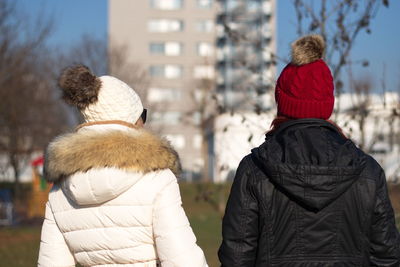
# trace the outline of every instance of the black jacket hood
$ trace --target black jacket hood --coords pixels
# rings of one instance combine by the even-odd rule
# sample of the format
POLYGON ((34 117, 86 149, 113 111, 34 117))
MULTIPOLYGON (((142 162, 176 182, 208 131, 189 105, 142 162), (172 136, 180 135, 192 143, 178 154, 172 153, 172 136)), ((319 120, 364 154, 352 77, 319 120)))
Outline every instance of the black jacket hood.
POLYGON ((267 175, 275 185, 289 197, 296 200, 307 209, 318 211, 327 206, 345 192, 358 178, 365 165, 365 154, 355 147, 352 141, 344 137, 334 125, 324 120, 316 119, 299 119, 283 123, 274 131, 267 134, 265 142, 259 147, 252 150, 252 157, 257 166, 267 175))

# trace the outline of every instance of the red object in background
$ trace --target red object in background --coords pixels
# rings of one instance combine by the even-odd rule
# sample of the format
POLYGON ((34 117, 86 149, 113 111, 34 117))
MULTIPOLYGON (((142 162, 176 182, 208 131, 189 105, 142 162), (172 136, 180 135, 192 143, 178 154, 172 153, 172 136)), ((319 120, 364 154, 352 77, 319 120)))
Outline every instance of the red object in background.
POLYGON ((28 203, 28 217, 33 218, 38 217, 43 218, 45 213, 45 206, 48 199, 48 195, 51 185, 48 185, 46 181, 43 177, 43 169, 44 159, 43 155, 35 158, 30 162, 32 169, 32 189, 28 203))
POLYGON ((35 159, 31 161, 31 165, 34 167, 42 166, 44 162, 44 157, 42 156, 40 156, 35 159))

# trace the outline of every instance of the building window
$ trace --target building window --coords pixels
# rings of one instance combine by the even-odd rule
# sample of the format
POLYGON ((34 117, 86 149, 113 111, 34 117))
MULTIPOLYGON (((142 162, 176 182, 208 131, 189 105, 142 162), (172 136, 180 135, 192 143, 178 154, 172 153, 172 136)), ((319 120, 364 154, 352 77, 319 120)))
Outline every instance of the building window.
POLYGON ((200 149, 202 145, 202 141, 203 139, 201 135, 199 134, 195 134, 193 138, 193 147, 197 149, 200 149))
POLYGON ((214 28, 214 22, 211 20, 200 20, 196 22, 196 30, 199 32, 212 32, 214 28))
POLYGON ((201 113, 199 112, 194 112, 192 116, 193 121, 194 125, 200 125, 201 123, 201 118, 202 120, 201 113))
POLYGON ((177 56, 182 54, 182 49, 183 45, 181 43, 177 42, 152 42, 154 43, 150 43, 149 49, 151 54, 165 55, 170 56, 177 56))
POLYGON ((201 8, 208 9, 212 7, 213 0, 198 0, 196 1, 197 3, 197 7, 201 8))
POLYGON ((182 75, 182 67, 178 65, 166 65, 165 70, 165 77, 169 79, 180 78, 182 75))
POLYGON ((183 71, 182 66, 178 65, 151 65, 149 69, 150 75, 151 77, 155 77, 171 79, 180 78, 182 75, 183 71))
POLYGON ((164 54, 165 52, 165 44, 163 43, 151 43, 149 49, 150 47, 150 53, 153 54, 164 54))
POLYGON ((165 138, 171 142, 172 146, 176 148, 177 149, 183 149, 185 146, 185 139, 183 135, 174 135, 170 134, 172 135, 165 135, 165 138))
POLYGON ((263 12, 267 14, 271 14, 272 12, 272 6, 271 2, 267 1, 269 2, 266 1, 264 3, 263 1, 262 8, 263 12))
POLYGON ((214 47, 211 43, 205 42, 199 42, 197 45, 197 54, 200 56, 209 57, 207 56, 212 56, 214 51, 214 47))
POLYGON ((262 59, 266 62, 270 62, 272 60, 273 54, 273 53, 265 49, 262 52, 262 59))
POLYGON ((151 122, 154 123, 168 125, 176 125, 180 123, 182 116, 183 115, 179 112, 175 111, 166 111, 162 112, 152 112, 151 115, 151 122))
POLYGON ((150 66, 150 76, 155 77, 163 77, 165 75, 164 66, 162 65, 157 65, 153 66, 150 66))
POLYGON ((193 76, 197 79, 210 79, 214 78, 215 71, 213 66, 206 65, 202 65, 200 66, 195 66, 193 76))
POLYGON ((150 0, 150 6, 155 9, 170 10, 174 10, 181 9, 183 5, 183 0, 150 0))
POLYGON ((261 3, 257 1, 248 1, 247 4, 247 10, 253 12, 254 12, 260 9, 261 7, 261 3))
POLYGON ((178 32, 183 31, 183 27, 184 27, 183 21, 176 19, 153 19, 148 21, 148 30, 151 32, 178 32))
POLYGON ((172 88, 151 88, 148 90, 147 99, 148 101, 153 103, 166 102, 171 102, 180 101, 181 97, 181 90, 172 88))
POLYGON ((165 55, 171 56, 175 56, 183 54, 182 53, 182 44, 177 42, 167 42, 165 45, 165 55))
POLYGON ((262 72, 262 78, 264 81, 271 82, 273 81, 273 73, 271 69, 264 69, 262 72))
POLYGON ((271 28, 269 24, 266 23, 262 25, 261 30, 264 37, 270 38, 272 33, 271 32, 271 28))

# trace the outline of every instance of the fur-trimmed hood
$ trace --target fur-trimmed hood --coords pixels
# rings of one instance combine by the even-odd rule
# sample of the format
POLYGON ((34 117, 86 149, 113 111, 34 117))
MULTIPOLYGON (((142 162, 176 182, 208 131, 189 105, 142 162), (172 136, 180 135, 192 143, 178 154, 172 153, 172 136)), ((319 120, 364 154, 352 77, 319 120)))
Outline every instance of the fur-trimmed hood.
POLYGON ((47 149, 45 159, 44 174, 47 181, 52 182, 56 182, 64 178, 79 172, 85 172, 94 168, 104 168, 108 167, 143 173, 166 169, 170 169, 176 176, 180 173, 181 167, 178 155, 166 140, 161 139, 143 129, 115 130, 102 131, 102 132, 90 129, 82 129, 76 132, 63 135, 58 137, 50 143, 47 149))

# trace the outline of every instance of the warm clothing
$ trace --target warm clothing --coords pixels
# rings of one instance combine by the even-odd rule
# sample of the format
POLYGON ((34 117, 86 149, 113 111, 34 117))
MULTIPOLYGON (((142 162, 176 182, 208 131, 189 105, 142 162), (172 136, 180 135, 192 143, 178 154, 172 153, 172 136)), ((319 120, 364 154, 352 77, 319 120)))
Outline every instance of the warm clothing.
POLYGON ((292 118, 313 118, 328 119, 332 113, 334 104, 333 83, 333 79, 328 67, 323 60, 316 60, 318 61, 301 66, 297 66, 289 63, 282 72, 277 82, 276 89, 276 99, 278 110, 278 114, 292 118))
POLYGON ((265 142, 242 160, 235 176, 223 221, 223 241, 219 251, 219 257, 223 267, 256 266, 308 267, 315 266, 393 266, 400 266, 400 235, 396 228, 393 210, 389 199, 384 172, 376 161, 356 147, 353 142, 342 135, 335 126, 323 120, 315 119, 300 119, 283 123, 275 130, 267 134, 265 142))
POLYGON ((331 116, 334 105, 334 87, 333 78, 328 67, 322 58, 324 52, 325 44, 323 38, 318 35, 310 35, 299 39, 292 44, 292 58, 290 63, 284 68, 279 77, 276 86, 275 93, 278 115, 293 118, 314 118, 327 119, 331 116))
POLYGON ((143 111, 143 106, 137 93, 125 83, 111 76, 102 76, 98 78, 102 85, 98 94, 98 99, 95 103, 90 105, 86 109, 80 110, 86 122, 114 120, 121 120, 126 122, 135 123, 140 117, 143 111))
POLYGON ((94 125, 81 128, 78 132, 59 137, 48 146, 45 163, 45 175, 48 180, 54 182, 46 208, 46 217, 43 225, 38 264, 41 267, 61 267, 74 266, 77 261, 83 266, 115 266, 150 267, 163 266, 202 267, 207 266, 203 252, 196 244, 196 239, 181 204, 181 199, 176 177, 173 172, 178 172, 180 167, 177 155, 167 142, 161 140, 144 130, 134 129, 118 125, 94 125))
POLYGON ((63 94, 63 98, 67 103, 77 107, 81 113, 86 122, 113 121, 123 121, 129 123, 135 124, 140 117, 143 111, 143 106, 139 95, 128 85, 124 82, 112 76, 106 76, 96 77, 86 66, 80 65, 75 65, 64 70, 60 76, 58 82, 63 94))

